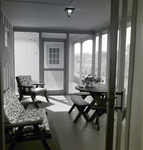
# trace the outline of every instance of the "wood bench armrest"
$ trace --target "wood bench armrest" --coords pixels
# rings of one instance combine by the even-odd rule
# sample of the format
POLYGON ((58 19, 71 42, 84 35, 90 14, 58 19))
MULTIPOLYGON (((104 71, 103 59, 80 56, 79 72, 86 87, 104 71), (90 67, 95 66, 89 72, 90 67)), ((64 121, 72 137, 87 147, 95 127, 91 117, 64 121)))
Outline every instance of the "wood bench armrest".
POLYGON ((27 105, 34 104, 35 107, 38 108, 40 107, 37 105, 41 103, 41 101, 37 100, 39 101, 26 102, 21 102, 25 109, 29 106, 27 105))
POLYGON ((45 85, 45 83, 33 83, 33 85, 45 85))
POLYGON ((32 84, 36 86, 37 89, 40 85, 41 86, 44 87, 45 83, 34 83, 32 84))
POLYGON ((27 106, 31 104, 40 104, 42 102, 38 100, 38 101, 26 102, 21 102, 23 106, 27 106))
POLYGON ((34 86, 30 85, 21 85, 21 87, 26 88, 32 88, 34 86))
POLYGON ((43 121, 41 118, 40 120, 32 121, 23 122, 17 123, 7 124, 6 123, 5 128, 7 128, 20 127, 32 125, 38 125, 43 123, 43 121))

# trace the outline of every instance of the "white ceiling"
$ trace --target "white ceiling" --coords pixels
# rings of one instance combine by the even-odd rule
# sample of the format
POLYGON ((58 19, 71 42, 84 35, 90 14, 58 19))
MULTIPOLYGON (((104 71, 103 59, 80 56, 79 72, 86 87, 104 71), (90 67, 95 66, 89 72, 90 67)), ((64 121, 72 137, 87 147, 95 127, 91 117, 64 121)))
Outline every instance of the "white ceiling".
POLYGON ((32 27, 49 28, 58 29, 87 30, 94 30, 102 26, 109 24, 110 18, 110 0, 2 0, 2 10, 9 20, 13 26, 32 27), (76 8, 75 9, 75 10, 69 19, 64 11, 65 7, 69 7, 68 6, 76 8))

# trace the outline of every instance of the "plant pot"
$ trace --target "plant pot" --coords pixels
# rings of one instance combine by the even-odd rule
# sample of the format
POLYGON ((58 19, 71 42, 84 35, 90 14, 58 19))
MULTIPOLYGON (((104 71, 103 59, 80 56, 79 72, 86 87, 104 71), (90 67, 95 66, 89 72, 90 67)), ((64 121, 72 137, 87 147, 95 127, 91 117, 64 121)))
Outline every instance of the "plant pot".
POLYGON ((91 81, 90 81, 86 83, 85 87, 89 87, 90 88, 95 87, 95 82, 91 81))

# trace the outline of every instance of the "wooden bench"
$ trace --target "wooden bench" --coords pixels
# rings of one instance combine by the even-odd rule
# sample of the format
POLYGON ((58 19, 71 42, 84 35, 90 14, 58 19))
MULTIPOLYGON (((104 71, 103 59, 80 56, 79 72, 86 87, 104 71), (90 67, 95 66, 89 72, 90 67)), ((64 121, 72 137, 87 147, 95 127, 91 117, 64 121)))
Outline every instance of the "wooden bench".
MULTIPOLYGON (((89 95, 91 94, 88 92, 76 92, 78 93, 74 93, 74 95, 80 96, 84 99, 89 95)), ((71 113, 74 108, 75 108, 75 104, 74 103, 68 112, 69 113, 71 113)))
POLYGON ((97 130, 100 130, 100 121, 99 120, 100 116, 104 114, 104 112, 105 114, 107 110, 107 106, 105 105, 92 105, 90 106, 92 110, 96 110, 95 111, 91 117, 90 120, 94 120, 96 116, 95 124, 97 125, 97 130))
POLYGON ((3 98, 4 112, 4 121, 6 134, 8 139, 6 140, 6 144, 11 143, 9 147, 9 150, 13 150, 17 142, 29 141, 34 140, 41 140, 41 141, 43 145, 46 150, 50 150, 50 148, 46 140, 47 139, 51 138, 51 134, 49 125, 48 116, 45 108, 28 108, 27 106, 30 104, 34 104, 38 102, 39 104, 39 101, 30 102, 24 103, 22 104, 19 100, 17 96, 10 86, 8 89, 4 91, 3 98))
POLYGON ((90 107, 90 104, 82 99, 81 97, 76 95, 72 95, 71 98, 72 102, 73 102, 75 107, 77 108, 79 112, 77 116, 76 117, 73 122, 76 123, 82 114, 83 116, 87 122, 88 120, 89 122, 89 117, 88 116, 86 112, 85 114, 85 109, 86 107, 90 107))

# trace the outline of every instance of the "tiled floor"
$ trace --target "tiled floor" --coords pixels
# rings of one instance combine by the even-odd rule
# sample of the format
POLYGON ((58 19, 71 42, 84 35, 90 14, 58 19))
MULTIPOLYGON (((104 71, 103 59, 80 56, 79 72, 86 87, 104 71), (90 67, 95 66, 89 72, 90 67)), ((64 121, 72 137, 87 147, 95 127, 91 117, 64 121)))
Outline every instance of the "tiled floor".
POLYGON ((49 112, 49 116, 51 119, 55 128, 57 137, 58 137, 60 145, 61 150, 104 150, 105 132, 105 126, 104 122, 105 122, 106 115, 103 116, 101 120, 101 130, 99 131, 96 130, 95 126, 96 125, 92 122, 87 123, 83 117, 80 118, 77 123, 73 123, 73 120, 77 114, 77 110, 75 109, 71 114, 67 113, 71 106, 70 106, 68 101, 70 101, 69 96, 66 96, 66 98, 63 96, 59 96, 61 97, 53 97, 51 98, 51 102, 55 104, 55 106, 53 105, 47 108, 49 112))
MULTIPOLYGON (((73 123, 73 120, 77 114, 77 110, 75 109, 71 114, 67 113, 71 106, 70 96, 49 96, 50 102, 51 103, 47 103, 45 99, 42 97, 38 97, 42 102, 39 107, 46 107, 49 117, 49 122, 52 135, 52 138, 47 140, 48 143, 51 148, 51 150, 104 150, 105 148, 105 144, 106 124, 106 114, 101 117, 100 120, 100 131, 96 130, 96 128, 94 122, 89 122, 87 123, 83 117, 80 118, 77 123, 73 123)), ((44 148, 40 141, 35 141, 31 142, 27 142, 21 143, 16 144, 15 150, 44 150, 44 148)), ((89 101, 92 99, 89 97, 85 100, 89 101)), ((6 150, 8 146, 9 145, 6 145, 6 150)))

